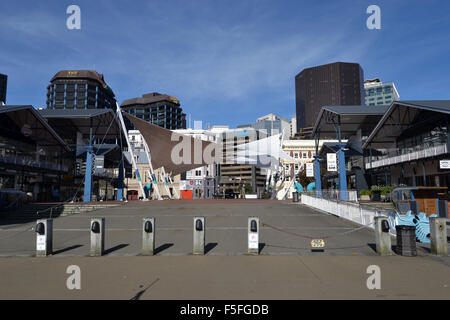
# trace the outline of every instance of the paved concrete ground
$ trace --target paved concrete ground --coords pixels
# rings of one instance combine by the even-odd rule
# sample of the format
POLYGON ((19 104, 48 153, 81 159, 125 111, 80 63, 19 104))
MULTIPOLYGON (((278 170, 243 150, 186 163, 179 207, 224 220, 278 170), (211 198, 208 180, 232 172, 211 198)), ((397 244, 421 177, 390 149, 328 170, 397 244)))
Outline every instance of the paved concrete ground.
MULTIPOLYGON (((345 235, 341 234, 358 228, 358 225, 331 215, 324 214, 307 207, 289 202, 253 200, 218 200, 214 201, 169 201, 145 203, 136 202, 116 207, 54 219, 54 250, 56 256, 88 256, 90 243, 89 230, 91 217, 106 217, 106 255, 139 255, 142 244, 142 217, 156 217, 156 246, 158 255, 188 255, 192 252, 193 232, 193 216, 206 216, 206 249, 208 255, 241 255, 247 252, 247 221, 249 216, 256 216, 260 218, 261 225, 265 223, 288 232, 281 232, 265 226, 260 226, 261 255, 375 255, 373 230, 364 229, 345 235), (325 253, 311 253, 310 237, 319 238, 331 236, 326 242, 325 253)), ((34 256, 36 234, 30 229, 35 223, 19 224, 15 221, 11 224, 4 220, 0 220, 0 256, 34 256)))
POLYGON ((439 299, 450 299, 450 268, 436 258, 426 257, 411 258, 395 256, 391 257, 357 256, 349 257, 327 256, 186 256, 182 257, 168 256, 162 257, 98 257, 8 258, 0 259, 0 299, 182 299, 200 299, 204 300, 217 299, 231 300, 252 299, 439 299), (66 271, 69 265, 78 265, 81 271, 81 290, 67 290, 66 283, 69 276, 66 271), (381 272, 381 289, 369 290, 366 285, 369 275, 366 268, 370 265, 379 265, 381 272))
POLYGON ((343 235, 360 227, 343 219, 316 211, 302 205, 276 201, 225 200, 221 201, 168 201, 145 203, 129 203, 123 206, 54 219, 54 255, 46 258, 29 258, 34 255, 36 234, 30 229, 35 223, 20 223, 16 220, 0 219, 0 284, 0 299, 264 299, 450 299, 450 257, 430 257, 426 247, 419 246, 419 256, 410 258, 397 256, 378 257, 373 250, 374 236, 372 229, 363 229, 343 235), (89 258, 89 226, 91 217, 106 217, 106 257, 89 258), (263 245, 260 256, 246 256, 248 216, 257 216, 265 223, 289 232, 282 232, 265 227, 261 228, 260 241, 263 245), (141 248, 142 217, 155 217, 158 254, 152 257, 138 256, 141 248), (206 230, 207 256, 191 256, 193 216, 206 216, 206 230), (67 290, 66 285, 68 265, 78 265, 81 269, 81 290, 67 290), (368 276, 366 272, 368 265, 378 265, 381 269, 381 290, 368 290, 366 284, 368 276), (320 238, 328 235, 325 252, 311 252, 309 237, 320 238))

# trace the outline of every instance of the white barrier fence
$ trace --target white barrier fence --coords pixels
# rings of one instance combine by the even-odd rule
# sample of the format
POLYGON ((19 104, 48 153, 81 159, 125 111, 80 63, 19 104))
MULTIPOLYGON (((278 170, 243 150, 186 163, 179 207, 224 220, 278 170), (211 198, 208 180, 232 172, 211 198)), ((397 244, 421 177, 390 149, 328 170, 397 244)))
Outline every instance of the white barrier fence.
POLYGON ((397 223, 395 215, 391 213, 383 212, 379 210, 364 208, 360 205, 356 203, 337 201, 321 198, 306 194, 301 194, 301 203, 323 211, 343 218, 368 227, 374 229, 374 218, 377 216, 386 216, 389 218, 390 230, 391 235, 396 235, 395 227, 397 223))

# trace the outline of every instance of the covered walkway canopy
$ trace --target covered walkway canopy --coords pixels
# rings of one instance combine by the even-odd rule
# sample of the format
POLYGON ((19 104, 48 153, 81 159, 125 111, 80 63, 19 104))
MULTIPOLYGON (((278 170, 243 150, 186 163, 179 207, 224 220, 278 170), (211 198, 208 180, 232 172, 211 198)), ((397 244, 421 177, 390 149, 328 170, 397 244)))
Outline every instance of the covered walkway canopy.
POLYGON ((372 131, 368 138, 363 145, 363 149, 368 148, 387 148, 393 145, 399 137, 412 128, 413 124, 426 125, 427 122, 432 126, 442 119, 442 115, 450 115, 450 100, 427 100, 425 101, 399 101, 393 102, 372 131))
POLYGON ((360 128, 363 136, 368 135, 377 124, 388 108, 388 106, 323 106, 320 112, 313 128, 312 135, 320 139, 350 139, 360 128))
POLYGON ((9 131, 13 132, 20 131, 23 135, 32 140, 37 144, 41 146, 54 147, 63 147, 68 152, 69 148, 65 142, 40 114, 39 112, 30 105, 24 106, 4 106, 0 108, 0 122, 3 131, 9 131), (15 126, 16 128, 11 128, 11 125, 15 126))
POLYGON ((320 112, 313 128, 312 134, 316 142, 316 153, 314 165, 317 197, 322 195, 321 190, 320 157, 318 147, 320 139, 334 139, 338 140, 338 145, 325 147, 332 150, 332 153, 337 153, 337 161, 339 177, 339 184, 341 200, 348 200, 346 167, 345 156, 346 155, 344 147, 349 146, 361 153, 361 140, 370 134, 388 108, 388 106, 368 106, 361 105, 357 106, 323 106, 320 112), (343 140, 348 140, 345 144, 343 140))
POLYGON ((124 170, 124 158, 122 153, 123 149, 126 145, 126 139, 121 128, 120 123, 115 112, 111 109, 44 109, 39 111, 41 114, 62 138, 66 140, 73 151, 75 151, 75 156, 85 155, 86 161, 86 166, 84 182, 84 202, 91 202, 93 155, 105 155, 104 161, 105 167, 119 168, 117 197, 120 201, 122 197, 124 170), (81 133, 82 141, 78 140, 81 133))
POLYGON ((42 116, 46 118, 51 127, 55 129, 55 131, 59 133, 61 137, 70 141, 74 144, 76 144, 76 135, 79 131, 83 136, 83 138, 101 139, 102 140, 120 139, 120 134, 124 138, 120 125, 115 112, 111 109, 44 109, 39 111, 42 116))

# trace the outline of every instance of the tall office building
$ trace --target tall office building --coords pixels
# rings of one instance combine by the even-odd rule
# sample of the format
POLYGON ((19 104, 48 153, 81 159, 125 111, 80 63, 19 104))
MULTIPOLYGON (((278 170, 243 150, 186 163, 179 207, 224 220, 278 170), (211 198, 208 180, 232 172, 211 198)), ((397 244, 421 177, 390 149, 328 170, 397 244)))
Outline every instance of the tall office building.
MULTIPOLYGON (((126 100, 121 104, 121 108, 125 111, 136 117, 140 118, 154 124, 170 130, 182 129, 186 129, 186 116, 183 112, 178 99, 165 94, 155 93, 144 94, 141 98, 135 98, 126 100)), ((128 130, 135 129, 129 120, 125 118, 125 123, 128 130)))
POLYGON ((290 123, 288 119, 282 118, 272 113, 257 119, 256 123, 250 124, 239 125, 236 127, 240 129, 243 128, 252 128, 261 131, 266 132, 267 136, 271 136, 277 134, 282 134, 283 139, 289 139, 291 135, 291 127, 290 123))
POLYGON ((0 105, 2 105, 2 103, 6 105, 6 101, 7 85, 7 75, 0 74, 0 105))
POLYGON ((59 72, 49 81, 51 82, 47 89, 47 109, 103 109, 107 108, 116 109, 116 102, 114 93, 109 86, 105 82, 103 74, 100 74, 93 70, 78 70, 72 71, 64 70, 59 72))
POLYGON ((400 97, 396 88, 393 82, 386 83, 382 83, 377 77, 376 79, 364 81, 365 97, 365 105, 367 106, 386 105, 390 105, 394 101, 398 101, 400 97))
POLYGON ((238 194, 241 190, 242 186, 247 185, 251 186, 252 192, 256 194, 258 191, 264 188, 266 177, 261 168, 253 164, 236 163, 235 159, 238 145, 262 139, 267 137, 267 132, 251 128, 239 128, 237 129, 226 130, 218 134, 217 142, 223 146, 223 163, 219 165, 219 185, 221 189, 221 193, 225 190, 231 190, 238 194))
POLYGON ((358 63, 352 63, 338 62, 309 68, 303 70, 295 77, 296 97, 296 104, 297 132, 302 128, 313 126, 322 106, 345 105, 361 105, 364 100, 363 70, 358 63))

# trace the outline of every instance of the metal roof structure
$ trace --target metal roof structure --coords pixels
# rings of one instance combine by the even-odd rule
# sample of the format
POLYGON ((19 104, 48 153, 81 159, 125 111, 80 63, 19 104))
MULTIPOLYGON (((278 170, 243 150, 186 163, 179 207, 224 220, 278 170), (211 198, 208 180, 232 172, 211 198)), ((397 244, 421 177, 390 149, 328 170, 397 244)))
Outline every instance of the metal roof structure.
POLYGON ((18 127, 28 131, 27 136, 42 146, 61 146, 67 150, 70 150, 66 143, 33 106, 30 105, 8 106, 9 105, 0 107, 0 115, 5 116, 12 120, 18 127))
POLYGON ((313 128, 312 135, 320 139, 336 139, 338 135, 338 125, 340 128, 341 139, 348 139, 356 133, 360 128, 362 131, 362 135, 368 135, 373 129, 388 109, 390 106, 370 106, 361 105, 357 106, 323 106, 317 118, 313 128))
POLYGON ((76 136, 76 132, 80 132, 85 136, 89 136, 91 126, 93 129, 93 138, 103 139, 112 139, 123 137, 123 133, 115 112, 111 109, 44 109, 38 111, 58 133, 62 138, 72 138, 76 136))
POLYGON ((426 120, 430 118, 431 113, 450 114, 450 100, 414 100, 409 101, 394 101, 375 127, 363 145, 363 149, 368 147, 370 145, 375 148, 385 147, 393 144, 400 135, 415 121, 419 119, 426 120))
MULTIPOLYGON (((341 148, 339 144, 338 143, 330 142, 324 142, 321 148, 319 153, 321 154, 326 153, 326 149, 330 150, 333 153, 337 153, 341 148)), ((345 148, 344 151, 345 156, 362 155, 362 153, 355 149, 349 146, 345 148)))

